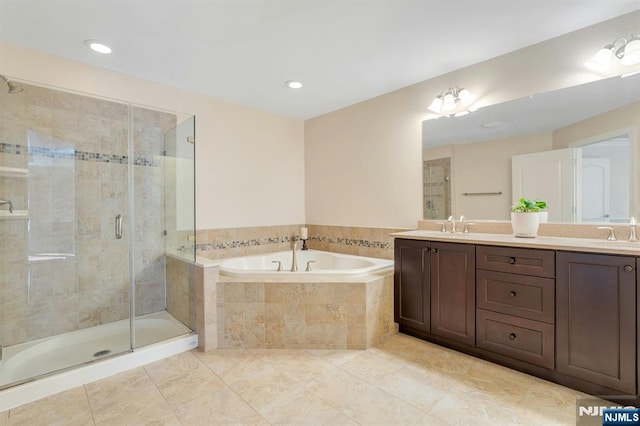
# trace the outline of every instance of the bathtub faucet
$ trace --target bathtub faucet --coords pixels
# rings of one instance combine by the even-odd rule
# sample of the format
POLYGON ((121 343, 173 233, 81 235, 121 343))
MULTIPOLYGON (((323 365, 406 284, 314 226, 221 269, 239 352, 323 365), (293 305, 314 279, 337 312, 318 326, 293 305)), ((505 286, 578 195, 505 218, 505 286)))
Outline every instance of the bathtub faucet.
POLYGON ((297 241, 294 241, 293 245, 292 258, 292 265, 290 271, 292 272, 296 272, 298 271, 296 255, 297 245, 297 241))

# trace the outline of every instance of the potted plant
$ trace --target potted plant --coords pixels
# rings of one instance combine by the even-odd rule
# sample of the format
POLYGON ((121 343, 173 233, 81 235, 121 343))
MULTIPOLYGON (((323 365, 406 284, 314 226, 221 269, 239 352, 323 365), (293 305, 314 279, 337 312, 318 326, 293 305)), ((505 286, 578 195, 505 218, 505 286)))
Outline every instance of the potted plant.
POLYGON ((511 219, 512 227, 515 237, 536 237, 540 221, 540 216, 539 212, 547 207, 546 202, 536 199, 532 199, 520 198, 517 203, 512 206, 511 219))
POLYGON ((535 201, 539 210, 539 223, 544 223, 548 222, 548 218, 547 203, 543 201, 537 199, 533 201, 535 201))

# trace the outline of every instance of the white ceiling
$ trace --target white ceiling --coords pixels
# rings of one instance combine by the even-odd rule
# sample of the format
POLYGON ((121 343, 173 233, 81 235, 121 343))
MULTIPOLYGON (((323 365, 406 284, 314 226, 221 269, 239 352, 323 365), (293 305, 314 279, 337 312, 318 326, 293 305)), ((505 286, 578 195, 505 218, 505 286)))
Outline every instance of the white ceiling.
POLYGON ((217 98, 296 118, 307 119, 581 28, 639 9, 640 0, 463 0, 453 1, 431 0, 0 0, 0 41, 30 48, 217 98), (113 54, 104 56, 90 51, 82 44, 85 39, 103 40, 113 48, 113 54), (285 87, 284 82, 290 79, 302 80, 305 88, 295 91, 285 87))

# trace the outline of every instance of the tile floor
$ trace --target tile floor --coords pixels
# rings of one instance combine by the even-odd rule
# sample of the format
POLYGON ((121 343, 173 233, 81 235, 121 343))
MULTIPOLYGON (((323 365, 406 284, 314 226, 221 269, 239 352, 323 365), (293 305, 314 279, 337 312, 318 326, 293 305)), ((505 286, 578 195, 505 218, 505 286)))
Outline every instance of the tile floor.
POLYGON ((584 394, 432 344, 400 334, 389 337, 378 347, 362 351, 296 350, 218 350, 207 353, 192 351, 181 354, 28 404, 0 414, 0 426, 13 425, 224 425, 258 424, 400 425, 575 425, 575 400, 584 394))

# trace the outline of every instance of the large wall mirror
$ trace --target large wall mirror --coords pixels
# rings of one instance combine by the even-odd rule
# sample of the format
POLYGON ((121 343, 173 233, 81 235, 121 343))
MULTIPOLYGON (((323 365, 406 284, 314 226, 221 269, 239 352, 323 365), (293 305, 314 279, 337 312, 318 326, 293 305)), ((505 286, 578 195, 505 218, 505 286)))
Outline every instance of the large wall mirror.
POLYGON ((509 220, 510 206, 518 197, 537 198, 547 201, 549 222, 627 222, 630 216, 639 216, 638 160, 637 137, 640 120, 640 74, 624 77, 614 77, 482 108, 475 112, 461 117, 444 117, 424 121, 422 125, 423 149, 423 219, 445 219, 450 215, 482 220, 509 220))

